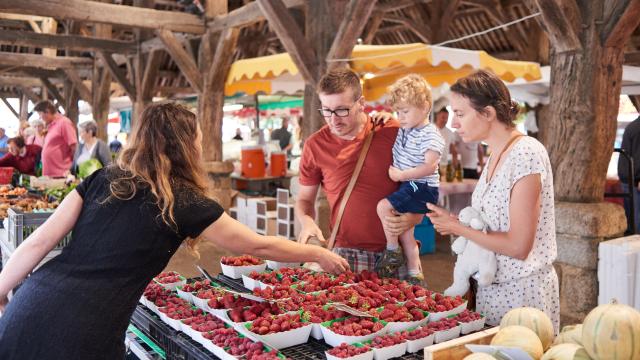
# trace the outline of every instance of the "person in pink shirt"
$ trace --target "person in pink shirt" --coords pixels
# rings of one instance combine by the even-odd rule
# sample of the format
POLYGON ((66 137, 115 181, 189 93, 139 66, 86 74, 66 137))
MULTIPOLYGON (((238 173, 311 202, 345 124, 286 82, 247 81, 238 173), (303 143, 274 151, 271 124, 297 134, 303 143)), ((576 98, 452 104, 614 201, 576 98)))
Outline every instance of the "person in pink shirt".
POLYGON ((77 135, 73 124, 70 119, 57 112, 56 107, 49 101, 45 100, 38 103, 34 109, 47 126, 47 133, 42 151, 42 157, 43 175, 53 177, 62 177, 68 174, 72 164, 73 158, 77 144, 77 135))

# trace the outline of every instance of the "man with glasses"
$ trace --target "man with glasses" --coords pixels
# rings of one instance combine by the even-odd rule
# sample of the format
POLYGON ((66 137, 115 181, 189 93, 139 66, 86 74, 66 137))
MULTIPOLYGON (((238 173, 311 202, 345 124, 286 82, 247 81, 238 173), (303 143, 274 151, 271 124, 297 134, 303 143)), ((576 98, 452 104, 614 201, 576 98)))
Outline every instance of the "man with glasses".
MULTIPOLYGON (((329 72, 320 81, 317 89, 321 104, 320 112, 327 124, 306 140, 300 163, 300 187, 295 207, 296 214, 302 225, 298 241, 304 243, 314 237, 324 242, 323 234, 315 222, 315 200, 320 185, 326 194, 331 210, 331 226, 335 224, 339 205, 353 173, 365 139, 371 131, 376 131, 362 169, 346 206, 336 238, 334 251, 344 257, 350 264, 352 271, 357 272, 366 269, 372 271, 386 246, 386 240, 383 226, 388 231, 399 235, 422 220, 422 214, 405 214, 387 218, 381 225, 376 211, 377 203, 398 188, 398 184, 389 178, 388 170, 392 162, 392 148, 395 141, 399 125, 397 121, 391 120, 380 126, 374 126, 374 121, 364 111, 365 102, 359 77, 349 69, 340 68, 329 72)), ((397 274, 400 278, 406 277, 406 267, 402 267, 397 274)))

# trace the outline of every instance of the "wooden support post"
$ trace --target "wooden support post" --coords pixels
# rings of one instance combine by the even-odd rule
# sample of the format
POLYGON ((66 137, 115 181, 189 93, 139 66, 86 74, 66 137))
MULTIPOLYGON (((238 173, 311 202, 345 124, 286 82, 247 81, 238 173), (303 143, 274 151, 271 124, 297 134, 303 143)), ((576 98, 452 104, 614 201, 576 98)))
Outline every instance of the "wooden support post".
POLYGON ((127 79, 126 74, 116 63, 111 55, 111 54, 102 51, 97 52, 104 63, 105 67, 110 73, 113 78, 121 85, 133 103, 136 98, 136 93, 135 89, 134 84, 127 79))
POLYGON ((374 38, 384 19, 384 14, 380 12, 375 12, 372 17, 370 21, 369 25, 365 33, 362 38, 364 44, 372 44, 374 38))
POLYGON ((459 0, 435 0, 431 2, 431 22, 430 26, 431 30, 431 38, 433 43, 440 43, 448 38, 449 27, 454 17, 457 8, 461 1, 459 0))
MULTIPOLYGON (((97 137, 107 142, 107 128, 109 108, 110 88, 112 76, 109 70, 106 69, 110 66, 105 64, 105 67, 100 70, 97 65, 97 61, 94 61, 94 69, 92 79, 92 95, 93 99, 92 103, 93 117, 98 126, 97 137)), ((103 24, 94 24, 94 37, 109 39, 112 37, 112 26, 103 24)))
POLYGON ((64 83, 64 97, 66 100, 65 109, 66 115, 74 124, 78 124, 79 118, 79 111, 78 106, 79 96, 74 84, 70 79, 66 79, 64 83))
POLYGON ((213 60, 209 70, 205 75, 204 88, 199 100, 199 109, 198 114, 203 136, 203 154, 205 162, 214 162, 222 160, 222 126, 224 98, 224 86, 227 75, 231 65, 239 34, 239 29, 234 28, 224 30, 221 34, 217 44, 213 60))
POLYGON ((201 75, 192 55, 186 51, 182 45, 171 31, 163 29, 156 32, 156 33, 163 43, 167 51, 195 91, 201 94, 203 85, 201 75))
MULTIPOLYGON (((53 18, 46 18, 42 21, 42 25, 41 29, 43 34, 56 34, 57 30, 58 22, 53 18)), ((57 57, 57 48, 42 48, 42 54, 47 57, 57 57)))
MULTIPOLYGON (((343 58, 349 58, 358 38, 359 38, 374 8, 376 1, 367 1, 351 0, 348 5, 344 18, 333 41, 332 45, 326 57, 327 60, 343 58)), ((329 63, 329 69, 342 64, 335 62, 329 63)))
POLYGON ((92 98, 91 91, 83 82, 76 70, 70 69, 63 70, 67 77, 71 82, 77 91, 81 99, 91 104, 93 99, 92 98))
POLYGON ((20 119, 20 115, 15 109, 8 101, 5 97, 2 97, 1 99, 2 101, 11 112, 17 119, 20 119))
POLYGON ((23 92, 21 95, 20 100, 20 112, 19 117, 21 122, 26 121, 28 121, 28 103, 29 99, 27 95, 23 92))

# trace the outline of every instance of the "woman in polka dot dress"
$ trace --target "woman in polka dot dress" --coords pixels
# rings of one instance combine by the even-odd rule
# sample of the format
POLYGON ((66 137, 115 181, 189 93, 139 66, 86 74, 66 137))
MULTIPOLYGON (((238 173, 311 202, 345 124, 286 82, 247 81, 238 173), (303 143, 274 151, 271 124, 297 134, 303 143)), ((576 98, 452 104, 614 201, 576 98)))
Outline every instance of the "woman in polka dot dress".
POLYGON ((456 82, 451 88, 451 104, 454 114, 453 126, 465 142, 485 141, 492 151, 486 170, 482 173, 472 197, 472 206, 484 214, 488 223, 489 231, 485 233, 466 227, 444 209, 429 205, 433 212, 428 214, 438 233, 463 236, 496 253, 498 267, 494 283, 478 290, 476 298, 476 310, 487 316, 487 324, 498 325, 503 315, 511 309, 524 306, 535 307, 545 312, 551 319, 557 333, 559 325, 559 297, 558 278, 553 266, 557 253, 555 229, 553 178, 548 155, 543 145, 533 138, 525 136, 516 130, 513 121, 518 111, 517 103, 511 100, 509 92, 503 82, 493 73, 480 70, 456 82))

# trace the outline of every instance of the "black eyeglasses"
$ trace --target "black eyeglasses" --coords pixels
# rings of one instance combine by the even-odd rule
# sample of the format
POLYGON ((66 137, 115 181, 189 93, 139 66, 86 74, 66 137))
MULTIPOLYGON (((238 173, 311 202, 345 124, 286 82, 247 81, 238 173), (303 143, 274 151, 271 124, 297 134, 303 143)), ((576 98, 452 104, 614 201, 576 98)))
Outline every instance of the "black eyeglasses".
POLYGON ((350 110, 350 108, 340 108, 335 110, 327 109, 318 109, 322 117, 329 118, 334 114, 338 117, 345 117, 349 116, 350 110))

